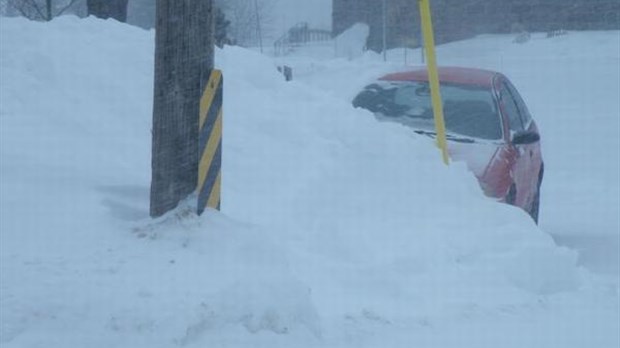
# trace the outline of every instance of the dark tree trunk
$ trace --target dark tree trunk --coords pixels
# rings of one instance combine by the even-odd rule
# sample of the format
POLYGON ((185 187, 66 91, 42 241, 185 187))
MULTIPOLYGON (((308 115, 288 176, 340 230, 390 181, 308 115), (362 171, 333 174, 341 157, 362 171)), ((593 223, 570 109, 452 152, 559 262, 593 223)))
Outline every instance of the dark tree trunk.
POLYGON ((213 66, 214 22, 212 0, 157 0, 156 23, 155 76, 153 118, 152 171, 150 214, 154 217, 159 216, 172 209, 183 199, 196 189, 198 173, 198 136, 199 100, 213 66))
POLYGON ((126 22, 127 16, 127 10, 128 0, 87 0, 88 15, 93 15, 100 18, 104 19, 113 18, 121 22, 126 22))
POLYGON ((51 21, 52 19, 52 7, 51 0, 46 0, 46 21, 51 21))

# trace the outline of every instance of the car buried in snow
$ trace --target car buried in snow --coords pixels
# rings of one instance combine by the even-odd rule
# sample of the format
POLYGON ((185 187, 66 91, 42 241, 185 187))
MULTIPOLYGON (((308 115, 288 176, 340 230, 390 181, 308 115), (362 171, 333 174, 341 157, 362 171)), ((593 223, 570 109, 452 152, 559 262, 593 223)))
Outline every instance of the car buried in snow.
MULTIPOLYGON (((479 69, 452 67, 440 67, 439 72, 440 88, 450 157, 457 161, 464 161, 477 178, 485 194, 498 200, 522 208, 538 223, 540 191, 544 170, 538 129, 519 93, 510 81, 501 73, 479 69)), ((365 88, 353 99, 353 105, 373 112, 378 119, 401 123, 411 128, 417 133, 436 137, 428 76, 426 69, 387 74, 365 88)))

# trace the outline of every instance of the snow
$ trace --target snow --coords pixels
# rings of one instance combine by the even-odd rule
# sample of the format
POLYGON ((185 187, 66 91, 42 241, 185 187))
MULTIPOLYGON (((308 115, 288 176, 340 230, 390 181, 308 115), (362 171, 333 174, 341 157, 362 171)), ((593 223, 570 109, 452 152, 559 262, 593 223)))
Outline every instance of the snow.
POLYGON ((336 57, 342 57, 350 59, 358 58, 363 55, 367 40, 370 30, 368 25, 364 23, 356 23, 350 28, 346 30, 334 39, 335 53, 336 57))
POLYGON ((454 346, 469 347, 618 347, 618 276, 598 275, 580 266, 577 251, 557 246, 549 233, 618 234, 618 59, 617 32, 584 32, 551 39, 535 36, 525 45, 514 45, 508 36, 487 36, 439 47, 440 63, 494 68, 505 72, 520 89, 541 128, 546 168, 540 229, 523 211, 486 198, 463 162, 445 168, 432 141, 397 124, 377 122, 370 113, 352 107, 349 100, 367 82, 385 72, 403 69, 402 52, 392 50, 388 64, 371 52, 356 59, 317 57, 318 50, 275 60, 241 48, 228 47, 216 53, 216 63, 225 73, 224 146, 222 212, 210 210, 197 218, 192 197, 161 219, 148 218, 153 54, 153 33, 110 21, 64 17, 45 24, 3 18, 0 25, 0 341, 3 347, 289 347, 293 346, 366 347, 454 346), (295 81, 287 84, 274 67, 284 61, 294 67, 295 81), (591 113, 597 122, 583 120, 591 113), (574 200, 588 202, 575 208, 574 200))

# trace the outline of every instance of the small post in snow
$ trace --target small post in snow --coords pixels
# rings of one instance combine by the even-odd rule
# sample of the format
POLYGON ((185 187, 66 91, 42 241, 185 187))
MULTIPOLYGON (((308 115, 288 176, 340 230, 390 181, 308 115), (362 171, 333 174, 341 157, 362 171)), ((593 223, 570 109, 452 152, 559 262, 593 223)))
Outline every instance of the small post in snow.
POLYGON ((199 157, 197 191, 198 196, 197 209, 197 214, 200 215, 207 207, 220 210, 221 190, 222 134, 223 113, 222 115, 223 101, 223 78, 221 70, 213 69, 210 75, 202 96, 200 100, 199 121, 199 139, 198 143, 199 157))

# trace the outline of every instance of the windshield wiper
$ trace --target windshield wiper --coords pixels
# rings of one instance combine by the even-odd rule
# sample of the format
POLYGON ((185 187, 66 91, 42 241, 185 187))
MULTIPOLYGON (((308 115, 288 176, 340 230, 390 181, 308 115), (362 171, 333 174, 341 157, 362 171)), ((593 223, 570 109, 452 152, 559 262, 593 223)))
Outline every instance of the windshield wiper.
MULTIPOLYGON (((449 140, 457 142, 466 143, 475 143, 475 140, 471 139, 472 138, 460 137, 450 134, 446 134, 446 139, 449 140)), ((415 133, 432 137, 436 137, 436 132, 427 131, 421 130, 414 130, 415 133)))

